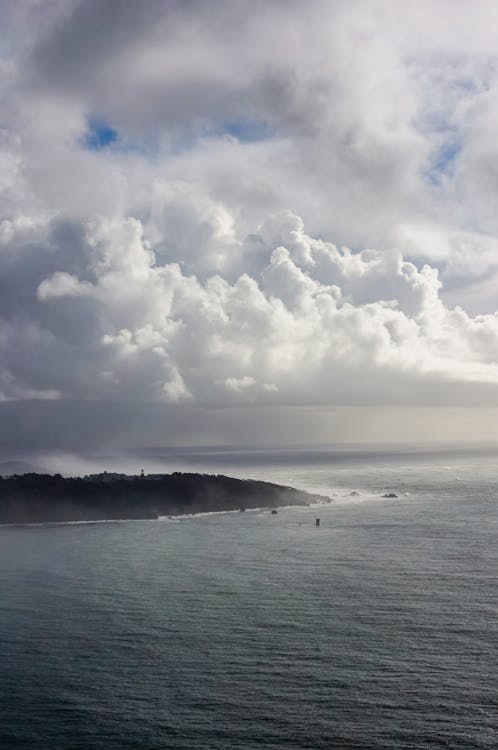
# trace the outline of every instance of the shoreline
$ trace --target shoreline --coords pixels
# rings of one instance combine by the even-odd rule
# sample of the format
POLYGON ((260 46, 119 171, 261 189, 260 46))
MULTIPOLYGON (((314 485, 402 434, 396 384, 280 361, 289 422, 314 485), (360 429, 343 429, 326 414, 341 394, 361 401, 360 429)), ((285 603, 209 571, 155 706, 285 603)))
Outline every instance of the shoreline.
POLYGON ((278 506, 263 506, 247 508, 243 511, 239 508, 204 511, 184 513, 159 515, 155 518, 118 518, 78 520, 48 521, 17 523, 0 523, 0 529, 56 527, 63 526, 72 526, 96 524, 114 524, 144 522, 178 523, 217 516, 245 513, 255 513, 271 515, 273 510, 281 511, 290 510, 316 510, 324 507, 350 505, 354 505, 374 501, 388 501, 392 502, 400 499, 400 495, 396 498, 386 497, 375 492, 364 491, 357 495, 352 496, 348 493, 340 495, 336 494, 332 497, 324 496, 324 500, 317 501, 306 504, 294 504, 278 506))
POLYGON ((106 473, 79 478, 33 474, 5 478, 0 481, 0 526, 31 526, 65 524, 117 522, 136 520, 180 520, 206 514, 282 508, 288 506, 306 506, 318 502, 330 502, 331 498, 291 487, 260 480, 240 479, 225 476, 175 472, 171 474, 130 476, 106 473))

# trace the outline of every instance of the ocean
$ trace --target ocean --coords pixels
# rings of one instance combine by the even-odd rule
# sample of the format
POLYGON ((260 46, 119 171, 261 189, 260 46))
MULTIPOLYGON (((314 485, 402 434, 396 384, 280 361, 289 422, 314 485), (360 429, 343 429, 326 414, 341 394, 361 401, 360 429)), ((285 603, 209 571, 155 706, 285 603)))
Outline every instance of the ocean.
POLYGON ((0 528, 0 748, 35 750, 160 750, 219 750, 353 748, 360 750, 434 748, 498 748, 498 456, 458 453, 329 452, 325 450, 166 456, 164 470, 185 468, 267 479, 330 495, 332 504, 311 507, 208 515, 168 520, 0 528))

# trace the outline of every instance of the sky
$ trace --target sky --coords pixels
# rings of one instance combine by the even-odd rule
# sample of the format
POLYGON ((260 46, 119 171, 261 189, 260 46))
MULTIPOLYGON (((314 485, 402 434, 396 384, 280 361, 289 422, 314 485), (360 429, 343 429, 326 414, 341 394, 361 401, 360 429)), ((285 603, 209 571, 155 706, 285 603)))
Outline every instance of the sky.
POLYGON ((389 0, 160 0, 13 0, 0 5, 0 448, 5 455, 57 450, 100 451, 137 446, 454 440, 498 442, 498 9, 496 1, 422 0, 412 4, 389 0))

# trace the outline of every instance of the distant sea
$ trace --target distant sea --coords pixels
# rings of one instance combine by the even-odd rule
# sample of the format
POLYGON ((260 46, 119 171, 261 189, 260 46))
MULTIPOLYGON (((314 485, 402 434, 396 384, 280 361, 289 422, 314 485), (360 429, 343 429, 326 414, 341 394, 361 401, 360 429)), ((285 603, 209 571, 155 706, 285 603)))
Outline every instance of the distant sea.
POLYGON ((267 479, 332 496, 333 504, 306 508, 208 515, 172 520, 0 528, 0 748, 35 750, 219 750, 353 748, 360 750, 434 748, 497 748, 498 738, 498 456, 462 452, 333 452, 311 451, 209 453, 155 457, 166 470, 186 468, 267 479))

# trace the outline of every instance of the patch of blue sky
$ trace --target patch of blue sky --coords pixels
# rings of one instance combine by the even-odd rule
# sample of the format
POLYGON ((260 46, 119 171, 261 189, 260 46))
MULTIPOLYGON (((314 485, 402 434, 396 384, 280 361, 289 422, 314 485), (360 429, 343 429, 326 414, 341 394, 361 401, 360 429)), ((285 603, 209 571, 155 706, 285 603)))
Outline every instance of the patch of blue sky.
POLYGON ((121 154, 134 153, 147 157, 153 157, 157 156, 158 150, 157 138, 153 137, 149 138, 135 139, 125 138, 104 119, 90 116, 87 120, 87 128, 85 132, 79 140, 79 145, 88 150, 96 152, 106 150, 121 154))
POLYGON ((276 131, 268 123, 260 121, 239 120, 215 125, 210 125, 199 129, 185 130, 179 135, 171 137, 169 141, 165 139, 161 142, 161 149, 164 154, 174 157, 196 149, 202 148, 204 144, 229 137, 242 144, 252 144, 260 143, 276 138, 276 131))
POLYGON ((455 163, 462 148, 461 143, 457 140, 449 140, 441 145, 434 154, 431 160, 429 167, 425 172, 426 179, 434 185, 439 185, 445 176, 451 176, 454 169, 455 163))
POLYGON ((118 141, 118 132, 108 124, 105 120, 97 118, 91 117, 87 119, 87 128, 80 140, 81 145, 91 151, 98 151, 107 148, 118 141))
POLYGON ((80 146, 90 151, 96 152, 110 150, 115 153, 135 153, 147 157, 156 157, 161 149, 173 156, 196 148, 202 139, 221 139, 228 136, 244 144, 257 143, 272 139, 276 135, 275 131, 267 122, 250 120, 237 120, 204 129, 200 132, 183 133, 181 137, 173 138, 168 147, 164 141, 160 148, 158 138, 154 137, 142 139, 131 139, 122 135, 103 118, 93 116, 87 118, 87 128, 79 140, 80 146))
POLYGON ((216 127, 208 129, 204 134, 209 137, 218 137, 229 136, 237 140, 242 143, 253 143, 268 140, 275 137, 275 130, 265 121, 239 120, 221 124, 216 127))

